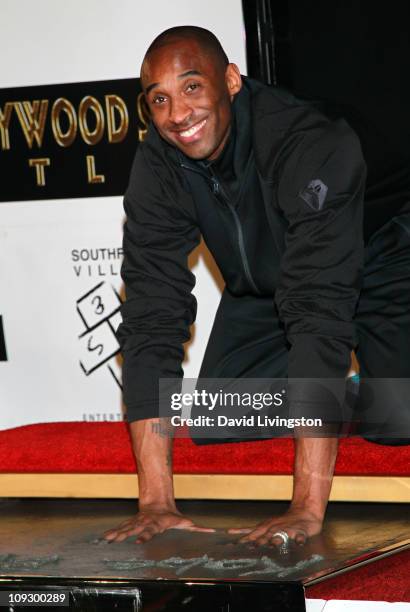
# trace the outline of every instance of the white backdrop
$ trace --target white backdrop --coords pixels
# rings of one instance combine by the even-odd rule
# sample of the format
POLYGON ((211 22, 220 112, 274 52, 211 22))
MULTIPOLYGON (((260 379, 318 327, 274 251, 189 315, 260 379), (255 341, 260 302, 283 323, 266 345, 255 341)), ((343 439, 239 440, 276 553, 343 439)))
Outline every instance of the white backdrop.
MULTIPOLYGON (((123 214, 121 197, 0 203, 0 310, 3 320, 8 360, 0 362, 0 429, 29 423, 70 420, 118 420, 122 418, 121 395, 116 379, 120 379, 118 357, 111 356, 119 349, 113 331, 119 322, 117 293, 121 292, 120 268, 123 214)), ((246 74, 244 35, 240 0, 172 0, 161 0, 151 4, 136 0, 0 0, 0 13, 3 26, 0 42, 0 87, 14 87, 138 77, 140 62, 149 43, 162 30, 173 25, 192 24, 209 28, 218 36, 229 56, 246 74)), ((190 346, 184 367, 186 376, 196 377, 219 297, 217 285, 200 256, 193 269, 197 277, 196 295, 199 305, 195 337, 190 346)))

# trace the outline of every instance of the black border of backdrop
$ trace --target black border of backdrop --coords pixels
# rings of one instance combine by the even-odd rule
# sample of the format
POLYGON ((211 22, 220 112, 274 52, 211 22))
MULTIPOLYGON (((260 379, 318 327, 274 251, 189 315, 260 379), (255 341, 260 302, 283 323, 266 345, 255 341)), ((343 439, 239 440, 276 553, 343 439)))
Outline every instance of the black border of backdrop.
POLYGON ((379 153, 390 166, 409 166, 410 114, 408 110, 410 102, 410 38, 408 34, 408 1, 397 0, 389 5, 385 3, 372 4, 365 0, 317 0, 313 3, 296 0, 242 0, 246 31, 248 75, 268 83, 291 89, 299 98, 326 101, 334 108, 338 106, 340 115, 355 114, 357 118, 355 128, 362 123, 370 131, 377 134, 368 149, 378 148, 379 153), (396 158, 392 164, 391 155, 396 158))
POLYGON ((5 338, 3 322, 3 318, 0 314, 0 361, 8 361, 7 354, 5 338))
POLYGON ((246 36, 246 51, 248 75, 253 78, 260 80, 268 84, 277 85, 277 70, 275 54, 275 48, 276 42, 274 30, 274 13, 276 5, 284 6, 283 2, 271 2, 271 0, 242 0, 242 4, 246 36))

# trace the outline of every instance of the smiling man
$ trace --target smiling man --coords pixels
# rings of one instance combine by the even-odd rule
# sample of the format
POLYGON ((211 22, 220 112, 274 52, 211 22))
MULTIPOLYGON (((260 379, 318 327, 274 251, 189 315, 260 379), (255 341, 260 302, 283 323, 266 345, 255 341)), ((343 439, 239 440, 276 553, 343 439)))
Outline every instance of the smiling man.
POLYGON ((237 66, 229 63, 222 49, 218 53, 217 48, 213 49, 209 44, 205 48, 200 39, 186 38, 182 46, 177 39, 174 44, 167 42, 164 46, 158 41, 151 46, 142 65, 141 78, 146 98, 153 118, 155 117, 155 126, 162 137, 192 159, 215 159, 222 151, 231 128, 231 96, 239 92, 241 85, 241 78, 237 66), (169 51, 174 54, 170 57, 165 49, 170 46, 169 51))
MULTIPOLYGON (((201 28, 186 26, 165 31, 150 46, 141 65, 141 80, 152 121, 147 138, 137 152, 125 201, 127 220, 125 229, 123 276, 127 290, 119 336, 124 354, 123 385, 139 479, 139 513, 104 536, 119 542, 132 535, 141 543, 169 528, 207 531, 179 513, 174 502, 172 471, 172 437, 168 419, 158 416, 158 379, 182 377, 183 343, 189 339, 189 327, 195 319, 194 279, 186 259, 203 236, 223 275, 226 283, 199 378, 247 378, 336 379, 342 397, 352 350, 356 344, 353 320, 360 288, 363 251, 361 224, 365 168, 358 139, 344 121, 331 121, 308 105, 285 93, 241 77, 237 66, 229 62, 216 36, 201 28)), ((337 437, 307 437, 302 429, 295 436, 294 492, 289 509, 283 516, 273 517, 252 529, 237 529, 242 541, 258 545, 287 543, 289 538, 301 544, 321 530, 331 486, 337 447, 337 437)), ((298 416, 313 403, 311 386, 295 384, 289 395, 289 413, 298 416)))

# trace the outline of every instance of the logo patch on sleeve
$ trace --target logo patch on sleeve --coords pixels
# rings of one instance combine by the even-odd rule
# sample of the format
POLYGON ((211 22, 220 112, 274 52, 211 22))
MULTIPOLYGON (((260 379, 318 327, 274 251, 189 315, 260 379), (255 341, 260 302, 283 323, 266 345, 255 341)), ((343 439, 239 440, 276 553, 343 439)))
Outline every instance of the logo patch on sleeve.
POLYGON ((299 193, 299 196, 307 203, 309 207, 316 211, 320 211, 322 209, 327 196, 328 188, 320 179, 313 179, 304 190, 299 193))

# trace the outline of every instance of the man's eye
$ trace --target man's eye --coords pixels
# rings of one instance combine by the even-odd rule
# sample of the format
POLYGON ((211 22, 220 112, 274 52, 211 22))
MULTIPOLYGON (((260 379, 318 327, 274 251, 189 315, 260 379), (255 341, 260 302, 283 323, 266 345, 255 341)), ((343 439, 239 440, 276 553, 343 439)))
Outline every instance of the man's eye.
POLYGON ((165 97, 161 96, 157 96, 152 99, 153 104, 161 104, 165 101, 165 97))
POLYGON ((197 83, 191 83, 187 86, 187 90, 192 91, 193 91, 199 88, 201 86, 197 83))

